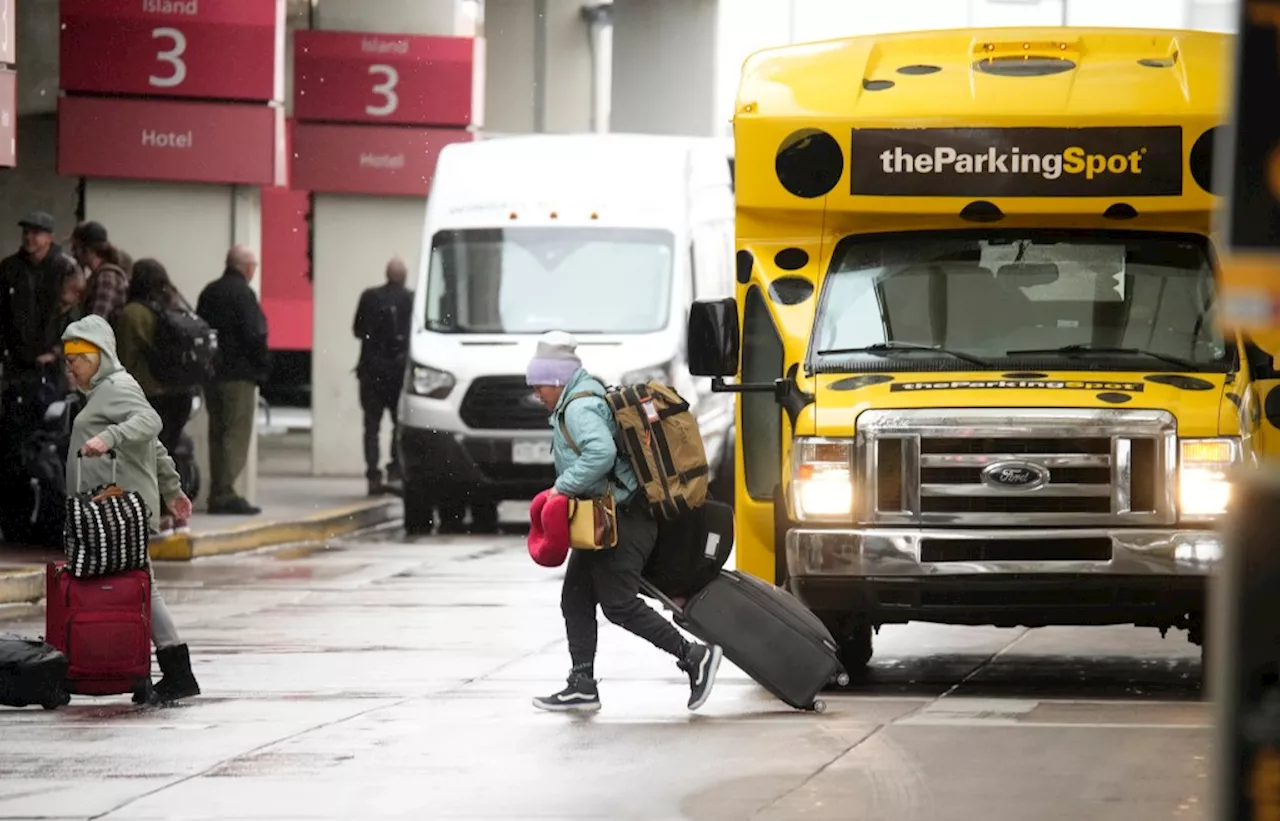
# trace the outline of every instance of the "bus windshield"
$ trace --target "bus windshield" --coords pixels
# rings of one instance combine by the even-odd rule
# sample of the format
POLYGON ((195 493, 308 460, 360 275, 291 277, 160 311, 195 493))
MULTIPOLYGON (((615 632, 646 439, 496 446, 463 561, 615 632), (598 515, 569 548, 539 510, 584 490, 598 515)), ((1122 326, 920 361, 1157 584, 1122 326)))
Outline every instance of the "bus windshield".
POLYGON ((914 233, 848 238, 838 247, 824 285, 810 347, 809 366, 812 371, 1011 369, 1021 368, 1195 370, 1224 371, 1233 366, 1232 350, 1213 320, 1214 278, 1207 247, 1202 239, 1166 234, 1020 231, 914 233))

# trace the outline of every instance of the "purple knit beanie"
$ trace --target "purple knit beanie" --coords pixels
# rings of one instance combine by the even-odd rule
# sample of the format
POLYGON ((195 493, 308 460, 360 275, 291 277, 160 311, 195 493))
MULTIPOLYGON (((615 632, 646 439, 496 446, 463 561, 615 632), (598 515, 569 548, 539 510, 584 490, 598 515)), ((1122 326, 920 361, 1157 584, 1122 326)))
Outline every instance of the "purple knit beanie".
POLYGON ((538 342, 535 354, 528 366, 526 376, 527 384, 533 387, 546 386, 561 387, 567 385, 575 372, 582 367, 582 363, 576 354, 577 340, 570 334, 559 331, 547 332, 538 342))

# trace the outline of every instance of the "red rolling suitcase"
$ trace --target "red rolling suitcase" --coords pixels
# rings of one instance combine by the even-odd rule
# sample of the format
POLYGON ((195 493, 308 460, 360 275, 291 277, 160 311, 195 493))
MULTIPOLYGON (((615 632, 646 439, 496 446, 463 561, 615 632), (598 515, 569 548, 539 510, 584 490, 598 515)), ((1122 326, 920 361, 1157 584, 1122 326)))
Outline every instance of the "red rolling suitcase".
POLYGON ((151 689, 151 580, 148 571, 141 570, 85 579, 74 579, 63 561, 47 564, 46 630, 45 641, 64 654, 69 662, 66 688, 69 693, 82 695, 149 694, 151 689))

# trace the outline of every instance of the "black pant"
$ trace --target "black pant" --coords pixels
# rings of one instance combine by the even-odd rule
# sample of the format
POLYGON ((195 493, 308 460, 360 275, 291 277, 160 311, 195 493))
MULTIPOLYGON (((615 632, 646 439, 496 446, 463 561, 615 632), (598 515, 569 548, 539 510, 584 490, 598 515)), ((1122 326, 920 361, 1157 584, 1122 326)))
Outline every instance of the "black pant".
POLYGON ((380 429, 384 413, 390 413, 394 430, 388 469, 393 477, 398 475, 399 468, 394 436, 398 431, 397 407, 399 398, 400 383, 396 379, 369 375, 361 377, 359 395, 363 413, 364 433, 364 450, 367 476, 372 479, 380 478, 380 429))
POLYGON ((657 524, 648 511, 619 508, 619 541, 615 548, 598 551, 571 549, 562 590, 561 606, 572 664, 575 670, 591 669, 597 649, 597 604, 609 620, 678 658, 684 654, 686 642, 678 630, 638 596, 642 570, 655 545, 657 524))
POLYGON ((162 421, 162 429, 159 435, 159 439, 171 456, 176 451, 183 431, 190 417, 193 403, 193 395, 183 393, 181 394, 167 394, 148 397, 149 402, 162 421))

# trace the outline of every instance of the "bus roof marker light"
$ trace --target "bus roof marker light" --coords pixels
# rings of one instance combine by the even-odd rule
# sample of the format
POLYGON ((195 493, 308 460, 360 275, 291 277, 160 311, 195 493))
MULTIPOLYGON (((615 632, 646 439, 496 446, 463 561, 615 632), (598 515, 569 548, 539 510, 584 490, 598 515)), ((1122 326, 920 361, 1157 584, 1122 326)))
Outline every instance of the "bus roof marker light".
POLYGON ((510 220, 515 220, 518 216, 516 212, 510 212, 509 217, 510 220))

